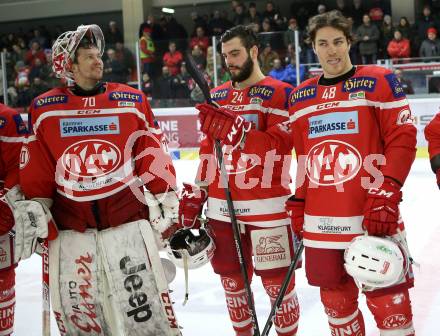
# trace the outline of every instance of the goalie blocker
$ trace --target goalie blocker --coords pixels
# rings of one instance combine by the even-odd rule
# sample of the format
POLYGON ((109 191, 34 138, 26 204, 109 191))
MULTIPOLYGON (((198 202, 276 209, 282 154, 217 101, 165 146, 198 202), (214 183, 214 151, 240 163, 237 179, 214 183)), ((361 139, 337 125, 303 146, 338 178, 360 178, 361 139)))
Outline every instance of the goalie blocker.
POLYGON ((50 242, 50 282, 52 306, 61 335, 94 335, 117 336, 157 335, 176 336, 181 335, 169 294, 167 281, 161 264, 152 229, 148 221, 141 220, 100 231, 89 229, 82 233, 68 230, 60 231, 58 239, 50 242))

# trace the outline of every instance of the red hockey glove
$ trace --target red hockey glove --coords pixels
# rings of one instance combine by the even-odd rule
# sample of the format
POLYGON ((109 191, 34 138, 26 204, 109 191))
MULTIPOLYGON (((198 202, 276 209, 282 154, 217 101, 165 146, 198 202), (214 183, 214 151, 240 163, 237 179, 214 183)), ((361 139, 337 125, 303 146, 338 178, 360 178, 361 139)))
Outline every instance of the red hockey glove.
POLYGON ((399 212, 398 205, 402 198, 402 194, 400 190, 401 186, 391 179, 386 178, 380 188, 369 188, 366 201, 364 208, 363 228, 367 231, 369 235, 380 236, 390 236, 395 234, 398 226, 399 212))
POLYGON ((305 203, 303 199, 296 199, 293 194, 286 202, 285 207, 288 214, 291 220, 291 227, 294 233, 299 239, 303 239, 304 217, 304 209, 305 203))
POLYGON ((240 144, 244 136, 251 128, 251 123, 247 121, 242 117, 231 112, 223 108, 218 108, 212 105, 205 103, 201 104, 197 104, 195 109, 199 110, 199 118, 201 125, 201 131, 214 139, 221 141, 222 145, 236 147, 240 144))
POLYGON ((179 213, 178 217, 180 226, 187 228, 200 229, 200 222, 198 218, 202 210, 203 206, 207 199, 207 191, 195 185, 183 183, 183 187, 181 194, 181 198, 179 206, 179 213))
POLYGON ((5 197, 6 192, 4 189, 0 191, 0 235, 1 235, 5 234, 11 230, 14 225, 14 218, 13 213, 5 197))

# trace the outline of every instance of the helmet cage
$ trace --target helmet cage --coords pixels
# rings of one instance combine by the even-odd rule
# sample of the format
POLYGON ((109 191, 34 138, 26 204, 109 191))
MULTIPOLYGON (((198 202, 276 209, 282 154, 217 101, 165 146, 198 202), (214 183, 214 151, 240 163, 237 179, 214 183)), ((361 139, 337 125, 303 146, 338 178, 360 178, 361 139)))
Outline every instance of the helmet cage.
POLYGON ((68 31, 60 35, 54 43, 52 47, 52 69, 58 78, 67 78, 74 81, 73 74, 71 71, 71 67, 73 63, 77 49, 81 46, 85 47, 89 47, 92 45, 96 46, 99 50, 100 56, 102 56, 104 52, 105 43, 102 31, 98 25, 93 24, 91 25, 84 25, 78 26, 76 31, 68 31))

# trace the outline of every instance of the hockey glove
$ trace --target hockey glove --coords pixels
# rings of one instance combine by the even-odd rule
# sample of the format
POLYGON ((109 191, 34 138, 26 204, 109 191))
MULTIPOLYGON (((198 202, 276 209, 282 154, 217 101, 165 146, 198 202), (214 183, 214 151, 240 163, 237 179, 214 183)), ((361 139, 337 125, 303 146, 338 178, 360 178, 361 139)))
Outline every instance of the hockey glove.
POLYGON ((396 233, 399 217, 399 211, 398 204, 401 202, 402 194, 400 190, 401 186, 395 181, 389 178, 385 178, 384 182, 380 188, 371 188, 368 190, 366 202, 364 208, 363 228, 367 231, 369 235, 378 236, 390 236, 396 233))
POLYGON ((11 230, 14 225, 14 218, 12 210, 6 198, 6 189, 5 191, 4 189, 0 191, 0 236, 5 234, 11 230))
POLYGON ((285 207, 288 214, 291 220, 291 228, 294 233, 299 239, 303 239, 304 219, 304 211, 305 201, 302 199, 296 199, 293 194, 286 202, 285 207))
POLYGON ((181 193, 181 197, 179 205, 179 213, 178 217, 180 226, 186 228, 199 229, 201 224, 198 218, 202 211, 203 206, 207 199, 207 191, 195 185, 184 183, 183 186, 184 186, 181 193))
POLYGON ((222 146, 227 146, 235 149, 242 141, 245 135, 251 128, 252 124, 244 119, 244 118, 231 112, 223 108, 218 108, 212 105, 205 103, 201 104, 197 104, 195 109, 199 110, 199 118, 201 125, 201 131, 213 139, 220 140, 222 146))

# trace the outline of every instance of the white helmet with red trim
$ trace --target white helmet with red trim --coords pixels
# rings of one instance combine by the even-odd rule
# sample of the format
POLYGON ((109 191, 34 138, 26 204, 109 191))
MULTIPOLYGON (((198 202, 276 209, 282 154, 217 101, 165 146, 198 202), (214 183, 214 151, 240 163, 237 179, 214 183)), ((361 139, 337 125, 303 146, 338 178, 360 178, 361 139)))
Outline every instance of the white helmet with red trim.
POLYGON ((80 44, 94 45, 99 49, 101 57, 103 55, 105 43, 103 33, 99 26, 95 24, 89 25, 79 25, 75 31, 68 31, 60 35, 54 43, 52 47, 52 68, 57 77, 73 80, 73 74, 71 71, 71 67, 74 60, 76 50, 77 50, 80 44))
POLYGON ((365 235, 354 238, 344 253, 345 267, 348 274, 351 275, 360 288, 367 291, 370 291, 375 289, 389 287, 398 283, 405 277, 409 269, 410 261, 407 249, 402 243, 397 240, 390 237, 383 238, 365 235))

